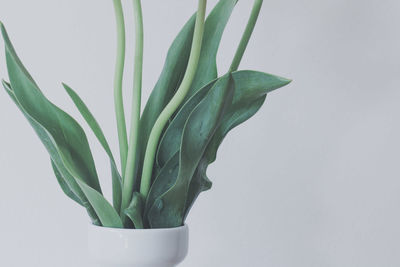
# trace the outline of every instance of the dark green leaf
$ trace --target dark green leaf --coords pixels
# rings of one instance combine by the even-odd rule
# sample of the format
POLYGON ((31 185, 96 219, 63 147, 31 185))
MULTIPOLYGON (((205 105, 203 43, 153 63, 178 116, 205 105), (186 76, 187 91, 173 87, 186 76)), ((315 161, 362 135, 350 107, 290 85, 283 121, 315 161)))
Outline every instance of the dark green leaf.
POLYGON ((211 184, 206 175, 208 165, 214 162, 216 158, 216 154, 219 147, 223 140, 230 130, 252 117, 261 107, 265 101, 267 93, 282 87, 290 83, 290 80, 276 76, 260 72, 252 71, 239 71, 232 74, 234 82, 234 95, 232 103, 228 108, 224 116, 220 125, 214 135, 205 152, 202 160, 198 167, 190 185, 188 197, 186 205, 185 217, 186 217, 198 195, 202 192, 210 188, 211 184))
POLYGON ((214 80, 200 90, 191 98, 187 101, 177 113, 177 114, 169 125, 164 134, 160 142, 157 154, 157 159, 158 168, 163 167, 165 163, 169 160, 179 151, 183 132, 184 126, 190 114, 194 109, 204 98, 208 94, 210 90, 215 84, 216 80, 214 80))
MULTIPOLYGON (((212 144, 208 150, 208 153, 215 153, 222 140, 231 129, 251 117, 261 106, 267 93, 289 83, 289 80, 272 75, 264 73, 252 71, 239 71, 232 74, 235 86, 235 90, 233 102, 223 119, 222 124, 218 129, 215 137, 213 137, 212 144)), ((209 91, 216 81, 213 81, 201 89, 183 105, 166 130, 160 142, 157 154, 157 162, 160 168, 180 149, 184 126, 191 112, 194 108, 204 97, 209 91)))
POLYGON ((206 157, 203 157, 200 162, 193 177, 189 187, 188 194, 185 206, 184 218, 184 222, 191 208, 196 200, 200 194, 200 193, 208 190, 212 188, 212 183, 208 177, 207 176, 207 169, 210 163, 208 161, 206 157))
POLYGON ((100 126, 90 111, 87 106, 79 96, 72 88, 65 84, 63 85, 68 94, 71 98, 78 109, 89 126, 92 130, 109 157, 110 161, 112 176, 113 200, 113 205, 117 212, 120 213, 122 197, 122 181, 121 176, 116 165, 116 163, 109 145, 102 130, 100 126))
POLYGON ((148 213, 149 222, 152 228, 165 227, 177 227, 183 224, 185 205, 191 180, 202 157, 205 150, 221 120, 227 106, 232 100, 233 94, 231 76, 229 73, 216 82, 207 95, 196 107, 190 115, 185 125, 183 133, 179 158, 179 172, 175 182, 171 188, 159 197, 148 213))
MULTIPOLYGON (((198 166, 189 186, 186 204, 185 216, 186 216, 197 197, 201 192, 211 188, 211 183, 206 174, 208 165, 214 162, 217 150, 223 139, 231 129, 247 120, 257 112, 265 101, 266 94, 289 83, 289 80, 265 73, 250 71, 241 71, 232 73, 234 85, 234 94, 233 99, 225 112, 220 125, 215 132, 198 166)), ((158 197, 162 191, 166 192, 166 188, 170 188, 172 183, 176 178, 176 174, 171 175, 175 177, 168 177, 167 171, 168 169, 166 162, 171 166, 180 165, 177 160, 172 156, 180 150, 184 126, 192 110, 204 97, 209 92, 211 87, 216 81, 214 81, 200 90, 191 98, 186 103, 179 111, 165 132, 163 137, 160 143, 157 155, 158 168, 163 167, 159 174, 164 173, 162 179, 157 178, 154 183, 147 202, 146 210, 153 206, 160 206, 161 201, 158 197)))
POLYGON ((207 150, 208 157, 211 162, 215 161, 215 158, 217 150, 227 133, 235 127, 249 119, 260 109, 264 102, 266 95, 270 92, 285 86, 291 82, 291 80, 262 72, 252 71, 239 71, 232 74, 234 82, 235 91, 232 103, 224 116, 223 120, 207 150))
POLYGON ((147 224, 149 224, 148 213, 150 209, 161 195, 169 190, 175 183, 178 175, 179 167, 179 154, 178 150, 172 158, 162 167, 155 179, 150 190, 146 201, 145 212, 144 216, 147 224))

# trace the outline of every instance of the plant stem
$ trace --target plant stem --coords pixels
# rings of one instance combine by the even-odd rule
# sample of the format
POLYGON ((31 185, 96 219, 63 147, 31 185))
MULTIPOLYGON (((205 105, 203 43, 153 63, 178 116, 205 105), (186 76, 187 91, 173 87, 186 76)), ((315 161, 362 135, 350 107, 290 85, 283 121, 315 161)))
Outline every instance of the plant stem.
POLYGON ((129 144, 127 163, 123 186, 122 211, 129 206, 132 197, 133 191, 134 180, 136 168, 137 145, 138 143, 139 128, 141 105, 142 75, 143 69, 143 48, 144 44, 143 18, 142 9, 140 0, 133 0, 134 9, 136 42, 135 47, 134 74, 134 82, 132 106, 131 124, 129 144))
POLYGON ((237 70, 243 57, 245 51, 248 45, 250 39, 255 27, 257 20, 259 16, 260 12, 263 2, 263 0, 255 0, 249 20, 244 33, 241 40, 230 68, 228 72, 232 72, 237 70))
POLYGON ((147 146, 144 160, 140 192, 142 197, 146 198, 150 190, 154 160, 160 137, 165 126, 170 118, 181 104, 186 96, 192 84, 198 65, 201 50, 204 31, 204 26, 207 0, 199 0, 198 9, 194 33, 192 47, 187 69, 181 84, 174 96, 159 116, 152 129, 147 146))
POLYGON ((121 0, 113 0, 115 11, 116 20, 117 28, 117 57, 115 70, 114 87, 114 101, 116 117, 118 133, 119 146, 120 150, 121 170, 124 175, 126 164, 127 152, 128 146, 126 126, 122 90, 123 80, 123 76, 125 61, 125 48, 126 44, 125 35, 125 26, 123 10, 121 0))

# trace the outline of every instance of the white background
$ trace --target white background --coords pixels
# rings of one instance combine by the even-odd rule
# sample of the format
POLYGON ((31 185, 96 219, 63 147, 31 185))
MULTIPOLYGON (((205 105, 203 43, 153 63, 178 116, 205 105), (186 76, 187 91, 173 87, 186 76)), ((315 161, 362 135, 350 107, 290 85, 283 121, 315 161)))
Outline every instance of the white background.
MULTIPOLYGON (((264 108, 251 120, 232 132, 221 147, 217 162, 209 169, 209 176, 214 182, 213 190, 201 195, 188 220, 191 230, 190 254, 182 267, 225 266, 318 267, 400 267, 400 104, 400 3, 396 0, 271 0, 265 2, 259 23, 240 68, 264 71, 294 79, 290 86, 271 93, 264 108)), ((82 121, 59 83, 65 81, 77 90, 99 120, 113 147, 117 148, 112 99, 112 81, 115 51, 115 37, 112 1, 84 0, 0 0, 0 18, 6 25, 19 54, 47 96, 82 121)), ((86 255, 86 228, 88 221, 85 211, 62 194, 52 173, 47 154, 28 124, 4 92, 0 92, 0 266, 11 267, 15 266, 50 267, 88 266, 86 255)), ((143 0, 146 36, 144 76, 144 100, 148 96, 161 70, 168 46, 180 28, 196 7, 196 1, 166 0, 143 0)), ((223 39, 218 57, 220 74, 227 70, 251 8, 251 1, 239 1, 223 39)), ((109 193, 110 183, 107 159, 88 130, 103 185, 109 193)), ((130 1, 124 1, 129 11, 129 59, 132 58, 133 33, 130 1)), ((0 76, 7 78, 4 55, 0 53, 0 76)), ((126 89, 131 88, 132 67, 128 65, 126 89)), ((217 2, 209 0, 210 7, 217 2)))

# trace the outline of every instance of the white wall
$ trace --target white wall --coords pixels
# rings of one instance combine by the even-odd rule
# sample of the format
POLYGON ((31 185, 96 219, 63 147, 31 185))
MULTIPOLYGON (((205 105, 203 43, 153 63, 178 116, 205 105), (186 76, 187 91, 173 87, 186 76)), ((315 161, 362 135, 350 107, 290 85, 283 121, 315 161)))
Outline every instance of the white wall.
MULTIPOLYGON (((399 2, 395 0, 324 0, 274 0, 265 2, 260 20, 241 68, 265 71, 294 79, 292 85, 270 94, 266 105, 256 117, 231 133, 221 148, 218 161, 208 171, 214 183, 213 190, 201 196, 190 215, 191 239, 190 254, 182 267, 221 266, 326 267, 400 267, 399 247, 400 231, 399 203, 400 199, 400 125, 400 67, 399 2)), ((45 93, 55 102, 80 119, 59 83, 63 81, 77 89, 100 121, 113 146, 117 148, 112 101, 112 79, 115 47, 113 10, 111 1, 81 0, 2 0, 0 4, 0 18, 5 24, 22 59, 45 93)), ((62 194, 52 173, 46 152, 22 116, 4 92, 0 92, 0 215, 0 266, 88 266, 85 255, 87 217, 84 210, 74 204, 62 194)), ((196 1, 153 1, 144 1, 146 36, 144 87, 145 100, 160 73, 168 46, 186 19, 195 9, 196 1)), ((240 1, 224 37, 218 58, 221 72, 226 71, 249 13, 252 1, 240 1)), ((109 193, 110 184, 107 160, 90 133, 102 183, 109 193)), ((4 53, 0 53, 0 77, 6 77, 4 53)), ((132 16, 127 29, 132 32, 132 16)), ((217 2, 209 0, 210 6, 217 2)))

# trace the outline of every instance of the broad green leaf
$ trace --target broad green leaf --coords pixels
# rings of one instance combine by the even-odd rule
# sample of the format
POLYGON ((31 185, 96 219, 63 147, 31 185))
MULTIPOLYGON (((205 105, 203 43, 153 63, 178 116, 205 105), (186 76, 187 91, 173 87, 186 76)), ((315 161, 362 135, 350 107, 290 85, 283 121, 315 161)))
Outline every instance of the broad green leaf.
MULTIPOLYGON (((140 138, 141 142, 140 154, 138 166, 141 166, 150 133, 155 122, 161 112, 173 96, 180 84, 185 73, 190 53, 195 21, 194 15, 184 27, 175 40, 169 50, 164 68, 144 110, 141 120, 140 138)), ((235 5, 238 0, 220 0, 211 12, 206 21, 200 58, 198 68, 187 99, 196 92, 204 85, 217 78, 217 70, 216 57, 223 32, 235 5)))
POLYGON ((4 27, 1 24, 1 29, 6 47, 6 54, 7 66, 12 89, 17 100, 20 105, 26 113, 46 130, 56 145, 58 151, 61 159, 65 167, 74 178, 82 180, 94 189, 101 193, 101 190, 93 159, 86 136, 83 130, 73 118, 50 102, 42 93, 17 56, 4 27))
POLYGON ((232 103, 228 108, 224 116, 220 125, 214 135, 205 152, 202 160, 192 180, 190 187, 186 206, 185 219, 194 202, 200 193, 211 188, 211 184, 206 174, 208 165, 214 162, 216 158, 216 154, 220 145, 230 130, 244 122, 253 116, 261 107, 264 103, 268 93, 289 84, 291 81, 287 79, 269 74, 253 71, 239 71, 232 74, 234 82, 234 95, 232 103))
POLYGON ((78 199, 78 203, 82 204, 86 209, 91 219, 93 224, 97 225, 101 225, 97 215, 84 194, 75 180, 72 176, 66 169, 62 161, 54 141, 45 129, 26 113, 18 102, 11 87, 11 85, 3 80, 2 82, 5 89, 8 94, 13 101, 23 114, 39 137, 43 144, 47 150, 51 157, 52 161, 57 168, 58 172, 61 175, 57 179, 62 177, 64 180, 64 185, 68 185, 69 191, 73 192, 75 196, 71 197, 69 194, 68 196, 74 200, 78 199))
POLYGON ((134 192, 132 198, 130 205, 126 208, 124 212, 127 217, 131 220, 135 227, 135 229, 144 229, 143 219, 142 217, 144 204, 141 196, 139 192, 134 192))
POLYGON ((161 195, 154 205, 150 209, 148 215, 150 225, 152 228, 165 227, 177 227, 182 225, 184 217, 186 200, 191 180, 198 166, 206 148, 221 120, 227 106, 232 100, 233 94, 231 76, 229 73, 217 81, 207 95, 196 107, 190 115, 185 125, 183 133, 179 158, 179 172, 174 184, 168 191, 161 195))
POLYGON ((207 149, 207 153, 211 162, 215 161, 216 153, 219 146, 229 131, 250 118, 260 109, 264 102, 267 94, 288 84, 292 81, 278 76, 277 76, 261 72, 245 70, 247 71, 238 71, 233 73, 232 75, 234 82, 235 91, 233 100, 226 113, 211 143, 207 149))
POLYGON ((184 126, 190 114, 194 109, 204 98, 215 84, 216 79, 208 84, 200 90, 191 98, 184 104, 172 121, 168 126, 160 142, 159 147, 157 153, 157 159, 158 168, 163 167, 165 163, 169 160, 179 151, 183 132, 184 126))
POLYGON ((119 214, 121 208, 122 194, 122 181, 121 176, 119 172, 113 155, 109 145, 103 132, 100 126, 93 115, 90 111, 87 106, 79 96, 72 88, 65 84, 62 84, 67 92, 85 120, 94 133, 100 143, 106 152, 110 160, 112 178, 113 198, 113 205, 119 214))
MULTIPOLYGON (((199 194, 203 191, 207 190, 211 188, 211 183, 206 174, 208 165, 214 162, 217 150, 223 139, 231 129, 250 118, 260 109, 266 98, 266 94, 289 83, 289 80, 265 73, 250 71, 239 71, 232 73, 234 85, 234 95, 231 103, 226 110, 220 125, 217 129, 208 145, 192 179, 188 191, 188 196, 186 202, 186 206, 185 217, 199 194)), ((172 156, 180 150, 184 126, 192 110, 203 98, 210 90, 210 84, 201 89, 192 98, 191 97, 179 111, 165 132, 160 144, 157 156, 159 168, 163 167, 159 173, 166 173, 162 176, 168 176, 166 162, 172 166, 180 163, 172 156)), ((176 174, 172 174, 173 177, 158 179, 155 180, 148 199, 146 210, 150 209, 152 205, 160 205, 160 200, 157 196, 161 196, 160 190, 166 192, 166 188, 170 188, 171 180, 176 179, 176 174)), ((214 80, 211 84, 215 84, 214 80)))
MULTIPOLYGON (((222 140, 231 129, 251 117, 261 106, 264 101, 259 100, 265 98, 266 94, 289 83, 289 80, 276 76, 260 72, 250 71, 239 71, 232 73, 235 87, 233 102, 223 119, 222 123, 212 141, 213 145, 210 144, 209 153, 215 153, 222 140)), ((167 128, 160 142, 157 154, 157 162, 160 168, 180 149, 184 126, 191 112, 194 108, 204 97, 209 91, 212 86, 216 82, 214 80, 200 90, 184 104, 167 128)))
POLYGON ((123 224, 121 219, 116 211, 110 203, 100 193, 89 186, 83 181, 77 180, 78 183, 85 194, 88 200, 96 212, 99 218, 101 223, 103 227, 119 228, 123 228, 123 224))

